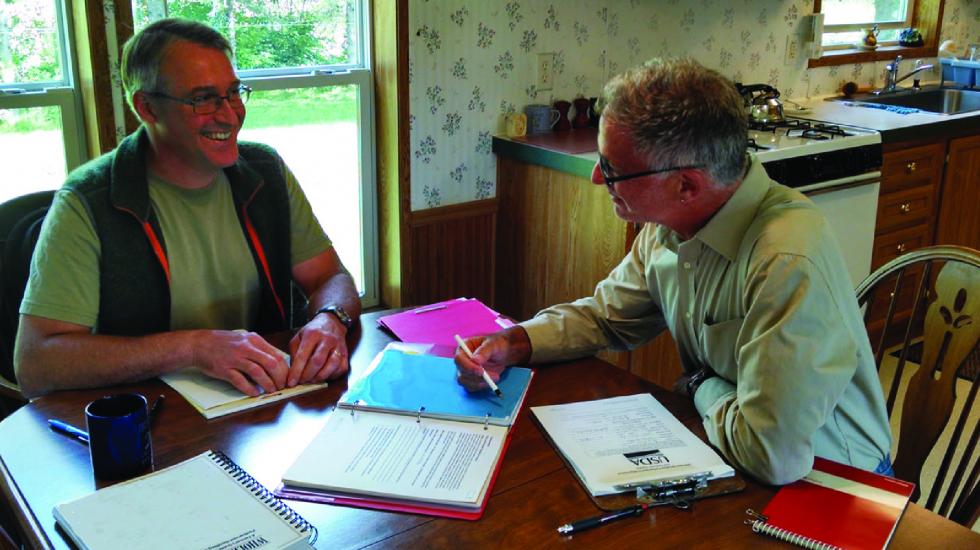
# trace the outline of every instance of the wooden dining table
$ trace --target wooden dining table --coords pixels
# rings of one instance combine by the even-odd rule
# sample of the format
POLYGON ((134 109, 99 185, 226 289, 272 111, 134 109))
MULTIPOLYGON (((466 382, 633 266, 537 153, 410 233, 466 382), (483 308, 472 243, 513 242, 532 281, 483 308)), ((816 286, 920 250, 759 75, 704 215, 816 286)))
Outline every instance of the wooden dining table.
MULTIPOLYGON (((762 510, 778 489, 747 478, 744 491, 697 501, 689 511, 670 506, 654 507, 640 516, 570 536, 558 535, 557 526, 601 513, 547 439, 527 407, 650 392, 696 435, 705 436, 696 410, 688 400, 594 357, 564 363, 538 366, 482 519, 468 521, 287 500, 288 504, 319 529, 316 548, 563 548, 628 547, 792 548, 787 544, 756 533, 745 523, 747 509, 762 510)), ((71 548, 71 544, 51 514, 55 505, 84 496, 110 484, 94 478, 86 445, 49 430, 47 420, 54 417, 84 427, 84 406, 94 399, 112 393, 139 392, 152 401, 158 394, 167 397, 151 431, 155 469, 167 467, 210 449, 223 451, 270 490, 279 486, 284 472, 325 424, 326 418, 346 387, 346 380, 331 382, 327 389, 209 421, 168 386, 157 380, 108 388, 58 392, 36 399, 0 422, 0 489, 30 548, 71 548)), ((980 535, 912 503, 908 506, 889 548, 980 548, 980 535)), ((375 324, 382 311, 363 315, 360 325, 349 335, 352 370, 364 369, 391 338, 375 324)))

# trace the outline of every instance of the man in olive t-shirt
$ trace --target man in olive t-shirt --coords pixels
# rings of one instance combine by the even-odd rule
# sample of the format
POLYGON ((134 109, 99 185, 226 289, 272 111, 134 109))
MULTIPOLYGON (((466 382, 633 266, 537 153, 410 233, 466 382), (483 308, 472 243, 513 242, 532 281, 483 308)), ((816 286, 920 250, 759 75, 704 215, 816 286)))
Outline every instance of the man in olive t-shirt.
POLYGON ((122 70, 127 99, 143 126, 112 152, 75 170, 56 196, 42 229, 25 295, 15 353, 15 370, 24 395, 32 396, 60 389, 104 386, 141 380, 193 365, 251 395, 344 375, 348 369, 345 333, 361 311, 357 291, 290 171, 270 147, 237 142, 250 89, 234 74, 228 40, 208 26, 186 20, 166 19, 153 23, 130 39, 124 47, 122 70), (289 327, 290 285, 297 284, 309 298, 308 319, 290 342, 291 367, 281 353, 252 330, 289 327))

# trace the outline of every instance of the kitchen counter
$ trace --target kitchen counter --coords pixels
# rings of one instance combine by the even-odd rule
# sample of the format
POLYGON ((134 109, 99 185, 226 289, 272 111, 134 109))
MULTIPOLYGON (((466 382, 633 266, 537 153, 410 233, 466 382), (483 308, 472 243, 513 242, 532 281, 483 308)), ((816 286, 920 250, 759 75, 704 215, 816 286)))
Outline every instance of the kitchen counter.
MULTIPOLYGON (((853 125, 878 131, 884 144, 909 141, 956 137, 977 133, 980 128, 980 112, 946 115, 915 113, 903 115, 879 109, 848 105, 840 102, 814 98, 808 101, 798 102, 807 106, 806 110, 795 109, 788 102, 784 107, 786 116, 839 124, 853 125)), ((514 138, 493 136, 493 150, 495 154, 554 169, 566 173, 589 178, 596 161, 596 128, 586 128, 514 138), (586 142, 591 143, 591 148, 583 147, 586 142)))
POLYGON ((977 133, 980 128, 980 111, 950 115, 931 114, 919 112, 904 115, 879 109, 847 104, 843 102, 815 98, 800 102, 809 108, 801 111, 787 103, 784 107, 784 115, 791 117, 856 126, 875 130, 880 132, 884 144, 910 141, 954 137, 977 133))

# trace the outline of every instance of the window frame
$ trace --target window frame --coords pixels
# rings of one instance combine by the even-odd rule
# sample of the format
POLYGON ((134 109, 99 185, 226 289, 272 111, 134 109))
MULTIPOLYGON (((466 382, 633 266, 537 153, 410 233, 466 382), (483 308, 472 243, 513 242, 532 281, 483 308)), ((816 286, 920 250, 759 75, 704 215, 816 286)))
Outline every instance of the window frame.
POLYGON ((0 110, 48 107, 58 107, 60 114, 63 146, 64 150, 66 175, 88 160, 85 131, 82 122, 82 104, 76 76, 78 72, 75 62, 75 39, 71 15, 64 0, 52 0, 55 4, 56 24, 60 30, 60 41, 59 50, 62 73, 60 80, 28 82, 15 82, 7 84, 0 84, 0 110))
MULTIPOLYGON (((897 45, 883 45, 872 51, 854 48, 836 49, 825 48, 821 57, 808 59, 808 68, 891 60, 900 55, 906 58, 915 58, 936 57, 938 50, 938 45, 942 22, 945 0, 910 0, 911 26, 917 27, 922 33, 925 39, 923 46, 911 47, 897 45)), ((814 0, 813 13, 820 13, 821 0, 814 0)))

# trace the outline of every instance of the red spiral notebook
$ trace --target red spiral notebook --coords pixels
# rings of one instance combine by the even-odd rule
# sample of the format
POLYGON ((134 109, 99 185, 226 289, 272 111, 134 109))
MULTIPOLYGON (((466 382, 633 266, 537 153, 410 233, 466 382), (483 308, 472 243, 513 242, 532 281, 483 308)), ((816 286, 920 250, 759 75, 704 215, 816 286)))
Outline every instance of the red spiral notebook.
POLYGON ((915 484, 816 457, 812 471, 802 479, 783 487, 764 509, 761 515, 749 510, 750 520, 746 521, 755 531, 808 548, 825 549, 882 549, 887 546, 915 488, 915 484))

